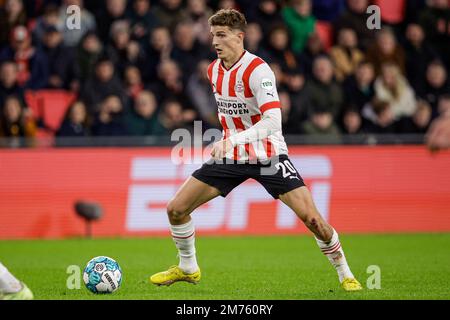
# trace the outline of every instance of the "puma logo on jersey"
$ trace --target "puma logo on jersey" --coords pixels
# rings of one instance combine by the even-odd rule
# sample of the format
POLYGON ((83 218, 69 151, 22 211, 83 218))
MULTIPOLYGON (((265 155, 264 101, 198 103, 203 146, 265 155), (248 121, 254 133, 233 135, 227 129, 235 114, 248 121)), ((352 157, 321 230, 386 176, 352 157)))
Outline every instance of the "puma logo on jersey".
POLYGON ((274 97, 273 93, 265 93, 268 95, 274 97))

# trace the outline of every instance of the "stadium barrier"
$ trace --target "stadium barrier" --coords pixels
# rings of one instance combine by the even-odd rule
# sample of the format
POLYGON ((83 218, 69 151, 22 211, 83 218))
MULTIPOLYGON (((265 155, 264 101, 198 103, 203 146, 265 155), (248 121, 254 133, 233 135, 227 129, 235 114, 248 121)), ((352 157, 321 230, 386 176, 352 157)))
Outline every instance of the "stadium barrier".
MULTIPOLYGON (((200 164, 174 164, 171 160, 171 148, 165 147, 144 148, 140 147, 112 148, 64 148, 0 149, 0 239, 37 238, 62 238, 83 236, 85 228, 83 221, 75 214, 74 203, 79 200, 99 203, 104 211, 104 217, 93 225, 93 237, 116 236, 169 236, 165 205, 181 184, 200 164)), ((341 233, 450 232, 450 152, 444 152, 433 156, 422 146, 292 146, 290 150, 290 157, 311 190, 319 210, 341 233)), ((207 235, 290 234, 307 233, 306 229, 291 211, 279 201, 273 200, 256 181, 249 180, 234 190, 226 199, 219 197, 197 209, 193 215, 199 234, 207 235)))

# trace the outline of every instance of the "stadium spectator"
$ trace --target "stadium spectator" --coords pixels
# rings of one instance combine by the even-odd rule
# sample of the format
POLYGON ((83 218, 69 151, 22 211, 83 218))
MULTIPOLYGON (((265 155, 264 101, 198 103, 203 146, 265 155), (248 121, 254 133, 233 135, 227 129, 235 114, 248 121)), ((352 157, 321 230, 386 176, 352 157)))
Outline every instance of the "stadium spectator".
POLYGON ((369 5, 369 0, 347 0, 347 9, 341 13, 337 19, 334 24, 335 38, 337 38, 337 35, 342 28, 346 28, 354 30, 356 33, 358 38, 358 42, 360 46, 363 51, 367 50, 373 41, 375 35, 375 31, 367 28, 367 21, 369 17, 366 11, 369 5))
POLYGON ((80 84, 78 80, 78 76, 79 72, 77 68, 74 51, 64 45, 61 32, 54 26, 47 26, 43 38, 43 50, 47 56, 47 59, 49 63, 49 77, 46 87, 50 88, 71 90, 75 92, 79 91, 80 84))
POLYGON ((295 54, 298 55, 302 52, 307 42, 310 35, 314 32, 315 28, 316 20, 311 14, 312 7, 311 0, 292 0, 290 5, 282 9, 282 14, 284 21, 289 29, 291 40, 292 49, 295 54))
POLYGON ((436 151, 450 148, 450 94, 446 94, 439 97, 438 108, 440 115, 432 122, 430 127, 426 134, 426 144, 432 151, 436 151))
POLYGON ((77 49, 76 60, 77 67, 79 71, 79 76, 81 83, 87 80, 94 72, 96 63, 103 51, 103 46, 101 42, 95 32, 87 32, 81 41, 77 49))
POLYGON ((157 135, 170 135, 174 129, 180 128, 184 128, 192 131, 192 127, 193 115, 191 111, 183 110, 183 106, 178 100, 174 99, 169 99, 163 103, 162 110, 158 118, 158 121, 161 126, 161 130, 154 133, 157 135))
POLYGON ((48 73, 49 73, 47 57, 41 48, 33 46, 31 42, 31 36, 28 30, 23 26, 17 26, 12 31, 10 42, 10 45, 3 49, 0 53, 0 61, 12 60, 17 64, 18 68, 17 80, 19 85, 27 89, 32 89, 37 90, 45 87, 48 81, 48 73))
POLYGON ((246 25, 246 34, 244 40, 246 50, 254 54, 259 56, 263 59, 269 62, 268 54, 263 47, 263 38, 264 34, 262 32, 261 26, 257 23, 251 22, 246 25))
POLYGON ((283 72, 300 73, 301 70, 299 61, 292 51, 289 46, 289 36, 287 28, 283 25, 275 25, 270 31, 268 35, 268 43, 265 49, 267 53, 269 61, 276 63, 280 66, 283 72))
POLYGON ((22 0, 5 0, 3 8, 0 8, 0 48, 8 44, 10 35, 13 29, 18 26, 27 26, 27 17, 23 2, 22 0))
POLYGON ((274 63, 280 67, 279 78, 277 78, 280 84, 284 86, 292 94, 298 94, 303 89, 304 83, 304 78, 302 69, 299 61, 290 48, 289 43, 289 37, 288 30, 282 25, 274 25, 269 34, 267 47, 265 49, 268 61, 274 63))
POLYGON ((439 97, 438 105, 438 108, 439 116, 446 117, 450 117, 450 94, 445 94, 439 97))
POLYGON ((345 0, 313 0, 313 14, 318 20, 323 21, 334 22, 345 9, 345 0))
POLYGON ((36 124, 32 118, 32 117, 27 114, 25 106, 22 103, 19 97, 15 96, 9 96, 5 99, 2 111, 0 122, 0 137, 34 137, 36 133, 36 124))
POLYGON ((332 140, 332 142, 340 143, 340 131, 337 125, 334 120, 333 114, 328 110, 330 109, 320 107, 315 109, 311 112, 309 120, 302 123, 302 130, 304 134, 313 135, 328 135, 332 140))
POLYGON ((438 58, 438 54, 430 44, 426 40, 424 30, 419 24, 412 23, 407 26, 405 37, 406 35, 406 41, 404 45, 406 59, 405 64, 407 77, 411 85, 416 92, 423 92, 425 85, 426 69, 430 62, 438 58))
POLYGON ((284 72, 279 64, 275 62, 268 64, 274 73, 277 80, 277 89, 281 92, 285 91, 289 93, 290 104, 294 114, 302 119, 306 117, 306 113, 310 106, 308 97, 305 91, 305 76, 301 73, 295 72, 284 72))
POLYGON ((301 124, 301 116, 298 111, 293 105, 292 101, 291 96, 287 90, 283 90, 278 91, 280 101, 282 108, 281 107, 282 115, 282 130, 284 134, 298 134, 302 133, 301 124))
POLYGON ((424 134, 428 131, 431 121, 432 112, 431 107, 427 102, 423 100, 419 100, 417 103, 417 107, 415 113, 410 117, 403 117, 399 120, 397 126, 398 126, 397 133, 424 134))
POLYGON ((94 136, 124 136, 127 134, 126 127, 124 119, 124 109, 123 104, 120 97, 113 94, 109 95, 102 100, 100 104, 99 111, 95 115, 92 127, 92 132, 94 136))
POLYGON ((122 103, 126 103, 126 98, 125 91, 120 80, 115 74, 115 68, 112 62, 108 57, 104 56, 99 59, 95 67, 95 74, 86 80, 82 91, 81 98, 86 105, 89 113, 100 111, 98 108, 98 104, 103 101, 107 97, 113 95, 118 96, 122 103))
POLYGON ((280 15, 280 10, 278 2, 274 0, 261 0, 256 6, 253 13, 250 16, 248 20, 251 22, 256 23, 261 26, 263 34, 269 34, 269 32, 275 25, 279 25, 283 23, 283 18, 281 14, 280 15))
POLYGON ((348 77, 354 73, 357 66, 364 58, 364 54, 358 49, 357 37, 355 31, 351 29, 346 28, 342 28, 338 34, 338 41, 337 45, 333 47, 330 51, 330 56, 334 64, 334 73, 337 81, 342 82, 348 77))
POLYGON ((132 66, 128 66, 125 70, 124 77, 125 88, 127 97, 129 101, 134 100, 140 92, 144 89, 144 85, 142 81, 142 78, 140 70, 135 66, 130 65, 132 66))
POLYGON ((357 67, 354 75, 350 76, 344 83, 343 86, 345 94, 346 105, 351 106, 355 108, 359 111, 363 108, 365 104, 370 102, 374 96, 374 86, 375 76, 374 69, 372 64, 366 61, 362 61, 357 67))
POLYGON ((57 130, 56 135, 60 137, 84 137, 90 135, 89 118, 87 111, 86 105, 82 101, 78 100, 71 104, 67 110, 63 120, 59 129, 57 130))
POLYGON ((146 63, 145 54, 142 50, 138 42, 130 38, 130 28, 127 20, 117 20, 111 25, 110 34, 110 42, 106 49, 106 53, 116 68, 118 74, 122 76, 127 66, 132 65, 136 66, 141 69, 145 67, 146 63))
POLYGON ((157 135, 165 132, 165 130, 158 121, 158 112, 159 112, 156 99, 154 95, 151 91, 145 90, 139 93, 134 102, 133 108, 126 114, 125 121, 127 131, 129 135, 138 136, 157 135))
POLYGON ((282 70, 280 65, 279 64, 274 62, 270 62, 269 65, 269 66, 274 73, 277 80, 276 83, 277 89, 282 90, 280 89, 285 89, 284 82, 286 81, 283 78, 285 75, 282 70))
POLYGON ((183 77, 182 73, 179 67, 175 61, 171 60, 164 60, 158 67, 158 80, 148 87, 156 94, 157 99, 160 104, 167 100, 171 99, 175 99, 182 103, 184 108, 192 109, 191 105, 190 100, 186 94, 183 81, 182 82, 183 77))
POLYGON ((183 75, 183 82, 186 83, 189 76, 195 72, 196 66, 202 58, 208 58, 209 48, 203 45, 195 39, 194 27, 192 23, 188 21, 182 21, 176 25, 173 38, 174 42, 173 50, 171 52, 171 57, 179 66, 183 75))
POLYGON ((0 66, 0 113, 2 109, 5 101, 7 97, 13 95, 19 98, 23 105, 25 103, 23 87, 19 86, 17 78, 18 76, 18 68, 16 64, 12 61, 4 61, 0 66))
POLYGON ((375 81, 374 87, 375 91, 375 97, 379 100, 385 101, 390 105, 390 109, 395 119, 398 119, 403 116, 412 116, 416 109, 416 102, 414 92, 407 80, 400 72, 400 70, 397 65, 390 63, 386 63, 382 65, 381 74, 375 81))
POLYGON ((131 29, 131 35, 132 39, 138 41, 141 46, 146 46, 150 33, 159 23, 157 19, 153 12, 152 7, 150 0, 133 0, 133 7, 129 17, 131 29))
POLYGON ((437 151, 450 148, 450 117, 439 117, 433 121, 428 131, 425 136, 426 142, 427 147, 432 151, 437 151))
POLYGON ((405 74, 405 54, 403 48, 399 45, 391 28, 385 27, 376 34, 376 40, 372 46, 368 49, 367 54, 367 60, 371 62, 374 66, 376 75, 380 75, 381 69, 382 64, 387 63, 392 63, 397 65, 402 73, 405 74))
POLYGON ((420 20, 419 19, 420 15, 423 11, 426 6, 426 2, 428 2, 428 0, 409 0, 405 1, 405 15, 404 22, 406 25, 410 23, 415 23, 420 20))
POLYGON ((323 42, 318 33, 314 32, 309 37, 305 48, 299 58, 302 68, 302 69, 307 77, 312 77, 313 63, 316 58, 323 55, 327 55, 323 42))
POLYGON ((344 102, 344 96, 342 88, 333 78, 333 68, 331 60, 326 56, 320 56, 314 61, 313 68, 313 78, 307 81, 305 88, 305 93, 309 98, 311 103, 312 115, 314 110, 328 110, 335 119, 339 116, 344 102))
POLYGON ((224 9, 235 9, 239 10, 239 8, 238 3, 234 0, 218 0, 217 5, 217 10, 224 9))
POLYGON ((62 5, 60 9, 58 27, 63 33, 64 44, 69 47, 76 47, 83 37, 87 32, 96 30, 96 22, 94 16, 87 10, 83 6, 83 0, 64 0, 62 5), (79 28, 69 28, 67 24, 67 8, 72 5, 78 6, 80 9, 80 21, 79 28))
POLYGON ((210 61, 208 60, 201 60, 197 66, 197 70, 189 78, 187 83, 186 92, 194 108, 199 114, 201 120, 205 121, 207 126, 211 127, 220 128, 220 125, 218 120, 216 103, 212 91, 211 84, 207 77, 207 71, 210 61))
POLYGON ((364 107, 362 111, 362 115, 365 120, 363 129, 366 133, 379 134, 395 134, 397 130, 397 124, 391 107, 389 103, 385 101, 374 99, 374 101, 368 104, 364 107))
POLYGON ((169 59, 173 46, 172 41, 169 30, 165 27, 157 27, 151 32, 150 39, 150 47, 145 51, 147 56, 147 63, 144 69, 143 76, 144 82, 147 83, 157 80, 157 67, 161 62, 161 61, 169 59))
POLYGON ((422 11, 419 17, 419 21, 426 33, 428 39, 435 45, 439 52, 447 67, 450 68, 450 6, 448 0, 430 0, 428 3, 428 7, 422 11))
POLYGON ((41 16, 37 17, 35 25, 32 30, 33 36, 34 41, 38 42, 42 42, 45 31, 48 27, 53 26, 57 28, 59 27, 59 7, 54 3, 50 3, 45 6, 43 14, 41 16))
POLYGON ((194 33, 197 40, 203 45, 210 46, 210 28, 208 22, 209 17, 213 14, 212 10, 207 4, 206 0, 187 0, 187 9, 188 19, 192 21, 193 25, 194 33))
POLYGON ((105 4, 96 16, 97 33, 98 33, 99 38, 104 42, 105 46, 110 38, 110 32, 112 24, 116 21, 121 20, 127 20, 126 12, 127 0, 106 0, 105 4))
POLYGON ((179 21, 183 21, 189 18, 187 11, 184 10, 182 0, 161 0, 158 5, 154 7, 154 13, 160 23, 163 27, 167 28, 171 31, 173 31, 176 25, 179 21))
POLYGON ((341 129, 342 133, 347 134, 362 134, 364 133, 363 128, 363 121, 360 113, 358 109, 351 107, 347 107, 343 113, 341 129))
POLYGON ((419 95, 431 105, 432 109, 433 119, 438 115, 438 103, 440 96, 450 93, 450 82, 448 78, 448 73, 443 63, 438 60, 435 60, 428 65, 426 73, 426 79, 425 90, 419 95))

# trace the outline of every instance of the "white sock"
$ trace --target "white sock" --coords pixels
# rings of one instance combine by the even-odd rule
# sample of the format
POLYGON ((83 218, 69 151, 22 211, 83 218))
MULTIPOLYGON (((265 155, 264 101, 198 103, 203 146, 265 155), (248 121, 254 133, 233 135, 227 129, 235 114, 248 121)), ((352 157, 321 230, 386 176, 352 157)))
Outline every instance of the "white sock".
POLYGON ((195 232, 194 225, 192 219, 188 223, 180 225, 172 225, 170 226, 172 237, 175 243, 178 250, 180 260, 179 262, 179 266, 185 273, 190 274, 195 272, 199 270, 196 258, 195 241, 195 232))
POLYGON ((333 234, 331 239, 329 242, 325 242, 316 238, 317 243, 322 252, 326 255, 332 265, 333 265, 337 272, 339 277, 339 281, 342 282, 346 278, 354 278, 354 277, 348 265, 342 248, 339 239, 338 234, 333 228, 333 234))
POLYGON ((14 277, 2 263, 0 263, 0 292, 7 293, 15 293, 21 290, 22 289, 22 285, 20 281, 14 277))

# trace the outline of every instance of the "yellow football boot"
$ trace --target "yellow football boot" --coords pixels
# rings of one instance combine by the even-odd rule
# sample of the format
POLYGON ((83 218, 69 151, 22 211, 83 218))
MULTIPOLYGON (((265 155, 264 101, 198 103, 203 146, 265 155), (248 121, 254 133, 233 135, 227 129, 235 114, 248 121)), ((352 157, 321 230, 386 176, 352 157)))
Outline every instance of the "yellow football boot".
POLYGON ((34 298, 33 294, 29 288, 22 282, 22 289, 19 291, 15 293, 0 293, 0 300, 31 300, 34 298))
POLYGON ((159 286, 164 285, 168 286, 178 281, 183 281, 191 283, 196 284, 200 281, 201 275, 200 269, 192 274, 187 274, 182 271, 178 266, 172 266, 166 271, 160 272, 155 274, 150 277, 150 282, 154 284, 159 286))
POLYGON ((356 279, 352 278, 347 278, 343 280, 341 284, 342 288, 346 291, 358 291, 363 289, 361 285, 356 279))

